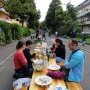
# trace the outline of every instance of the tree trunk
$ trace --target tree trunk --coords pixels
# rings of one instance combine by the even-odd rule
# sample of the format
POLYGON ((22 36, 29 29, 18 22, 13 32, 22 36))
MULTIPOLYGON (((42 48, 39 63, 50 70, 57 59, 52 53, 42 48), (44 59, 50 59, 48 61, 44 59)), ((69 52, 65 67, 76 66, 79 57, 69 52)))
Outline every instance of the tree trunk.
POLYGON ((24 21, 21 22, 22 28, 24 25, 24 21))

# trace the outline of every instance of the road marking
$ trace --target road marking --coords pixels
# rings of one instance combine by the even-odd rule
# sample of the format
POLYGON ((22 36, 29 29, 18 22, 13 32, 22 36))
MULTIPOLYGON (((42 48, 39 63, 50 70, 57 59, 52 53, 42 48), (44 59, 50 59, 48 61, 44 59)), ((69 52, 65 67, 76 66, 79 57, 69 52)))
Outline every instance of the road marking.
POLYGON ((10 56, 11 58, 15 52, 14 52, 11 54, 3 60, 2 61, 0 64, 0 68, 9 58, 10 60, 10 56))

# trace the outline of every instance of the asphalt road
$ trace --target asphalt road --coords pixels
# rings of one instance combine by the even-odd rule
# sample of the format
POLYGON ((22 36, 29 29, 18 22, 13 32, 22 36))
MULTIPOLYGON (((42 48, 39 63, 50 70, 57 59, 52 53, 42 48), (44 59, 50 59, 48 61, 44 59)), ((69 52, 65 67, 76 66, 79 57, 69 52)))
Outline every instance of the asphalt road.
MULTIPOLYGON (((14 80, 13 78, 14 70, 13 58, 13 54, 15 51, 16 46, 17 42, 18 41, 13 41, 12 43, 2 47, 0 47, 0 90, 13 90, 12 85, 12 84, 14 80)), ((26 37, 26 38, 21 39, 24 41, 25 41, 29 39, 30 39, 30 37, 26 37)))
MULTIPOLYGON (((15 51, 15 47, 16 43, 15 41, 13 45, 11 43, 11 46, 5 46, 7 47, 8 51, 7 49, 7 52, 6 49, 2 49, 3 50, 5 50, 5 51, 1 52, 1 48, 0 49, 0 53, 3 53, 1 54, 0 55, 0 60, 3 61, 3 57, 5 59, 6 58, 6 61, 2 63, 4 64, 0 65, 0 90, 13 90, 12 87, 13 78, 12 77, 14 72, 13 57, 14 56, 9 56, 7 59, 6 57, 14 52, 15 51), (10 47, 10 49, 8 49, 8 47, 10 47), (7 55, 5 54, 8 53, 7 55), (2 56, 2 60, 1 58, 2 56)), ((81 83, 81 84, 83 88, 83 90, 90 90, 90 52, 89 54, 86 50, 85 52, 86 56, 85 64, 84 77, 84 78, 82 82, 81 83)), ((69 51, 69 50, 67 46, 67 41, 69 41, 65 39, 61 39, 63 40, 65 45, 66 45, 67 52, 67 56, 69 51)), ((48 38, 47 40, 47 44, 48 42, 50 47, 52 40, 52 38, 48 38)), ((89 52, 90 50, 90 48, 86 48, 88 49, 89 52)), ((81 48, 81 45, 80 46, 81 48)))
MULTIPOLYGON (((81 43, 79 43, 79 47, 84 51, 86 57, 85 61, 84 72, 84 77, 82 81, 81 80, 81 85, 83 88, 83 90, 90 90, 90 46, 88 45, 87 44, 84 48, 81 43)), ((66 39, 60 38, 63 40, 66 47, 67 53, 67 57, 69 52, 68 45, 68 39, 66 39)))

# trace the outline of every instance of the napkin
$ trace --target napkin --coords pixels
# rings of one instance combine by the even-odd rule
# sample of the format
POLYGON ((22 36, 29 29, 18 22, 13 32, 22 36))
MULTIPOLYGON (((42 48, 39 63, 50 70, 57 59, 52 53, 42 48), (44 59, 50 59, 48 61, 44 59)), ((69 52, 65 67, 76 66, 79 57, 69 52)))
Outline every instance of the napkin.
POLYGON ((63 70, 62 72, 58 71, 49 71, 46 75, 51 77, 55 79, 61 79, 65 77, 65 72, 63 70))
POLYGON ((23 84, 24 84, 28 87, 29 87, 31 80, 30 78, 20 78, 16 80, 13 82, 13 87, 16 87, 16 90, 20 90, 21 89, 23 84))

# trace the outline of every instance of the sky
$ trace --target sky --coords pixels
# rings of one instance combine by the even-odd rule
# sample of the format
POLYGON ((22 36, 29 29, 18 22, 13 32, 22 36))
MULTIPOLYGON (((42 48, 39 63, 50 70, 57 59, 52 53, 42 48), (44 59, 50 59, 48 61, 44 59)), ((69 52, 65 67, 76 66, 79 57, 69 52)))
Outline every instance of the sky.
MULTIPOLYGON (((52 0, 35 0, 36 6, 39 11, 40 9, 41 15, 41 17, 39 21, 43 21, 45 19, 46 13, 49 7, 49 3, 50 4, 52 0)), ((61 0, 62 4, 68 4, 66 3, 71 2, 71 4, 75 5, 76 6, 83 2, 84 1, 86 0, 61 0)), ((62 5, 62 6, 65 11, 66 6, 67 5, 62 5)))

